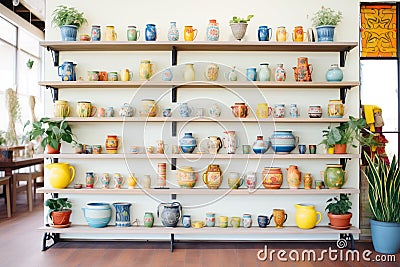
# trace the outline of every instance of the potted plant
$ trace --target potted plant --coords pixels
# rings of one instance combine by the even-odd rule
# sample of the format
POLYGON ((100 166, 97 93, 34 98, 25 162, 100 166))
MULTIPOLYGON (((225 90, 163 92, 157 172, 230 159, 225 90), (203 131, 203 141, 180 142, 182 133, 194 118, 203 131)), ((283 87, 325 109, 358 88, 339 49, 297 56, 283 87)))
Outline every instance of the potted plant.
POLYGON ((68 123, 65 119, 61 120, 52 120, 49 118, 42 118, 38 121, 32 123, 32 128, 29 132, 29 139, 32 140, 39 136, 42 137, 41 145, 43 148, 47 147, 47 154, 56 154, 60 153, 61 141, 69 143, 76 142, 73 134, 71 128, 68 123))
POLYGON ((62 41, 76 41, 77 33, 78 29, 85 23, 87 23, 86 19, 83 12, 79 12, 76 8, 72 7, 68 7, 63 5, 60 5, 53 11, 52 16, 52 25, 60 28, 61 33, 62 41))
POLYGON ((7 139, 7 132, 0 130, 0 149, 1 153, 0 158, 2 161, 12 161, 13 151, 8 148, 7 139))
POLYGON ((251 20, 254 16, 255 15, 248 15, 246 19, 244 18, 234 16, 230 21, 230 26, 233 34, 236 40, 242 40, 246 32, 247 26, 248 25, 247 22, 251 20))
POLYGON ((390 164, 387 164, 376 155, 372 159, 368 154, 364 152, 367 163, 364 173, 368 181, 369 189, 368 187, 369 204, 371 212, 373 216, 370 220, 372 239, 373 245, 375 250, 380 253, 391 254, 397 254, 400 250, 400 169, 398 159, 394 155, 390 164))
POLYGON ((316 27, 318 39, 318 42, 333 42, 334 38, 334 31, 336 26, 340 23, 343 16, 341 11, 334 11, 333 9, 322 6, 321 9, 316 12, 312 18, 312 24, 316 27))
POLYGON ((339 131, 333 129, 336 129, 331 126, 332 125, 328 126, 328 130, 324 130, 322 131, 323 135, 323 140, 318 144, 321 145, 325 145, 327 150, 327 153, 330 154, 334 154, 334 147, 335 145, 341 138, 339 131))
POLYGON ((47 216, 48 221, 50 218, 50 225, 56 227, 66 227, 70 226, 70 216, 72 212, 71 208, 72 206, 71 202, 66 198, 50 198, 52 199, 48 199, 45 201, 45 205, 49 208, 47 216))
POLYGON ((350 222, 353 213, 349 212, 353 203, 349 200, 349 194, 340 194, 339 197, 336 196, 327 200, 327 205, 325 209, 328 213, 327 215, 330 221, 330 227, 335 229, 342 230, 349 229, 351 225, 350 222))

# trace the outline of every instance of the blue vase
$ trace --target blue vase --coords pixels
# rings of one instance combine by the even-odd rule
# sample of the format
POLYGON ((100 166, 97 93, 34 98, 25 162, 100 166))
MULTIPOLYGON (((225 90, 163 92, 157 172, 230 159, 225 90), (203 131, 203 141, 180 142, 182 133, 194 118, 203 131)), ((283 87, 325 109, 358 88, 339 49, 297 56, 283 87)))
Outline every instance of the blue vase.
POLYGON ((78 28, 77 26, 71 25, 63 25, 65 26, 60 26, 61 35, 62 41, 76 41, 77 34, 78 28))
POLYGON ((316 27, 318 39, 318 42, 333 42, 334 40, 334 34, 335 26, 325 25, 324 26, 320 26, 316 27))
POLYGON ((196 147, 196 140, 192 135, 192 133, 184 133, 184 136, 179 140, 179 144, 180 148, 183 153, 192 153, 196 147))
POLYGON ((258 40, 261 41, 269 41, 272 35, 272 29, 267 26, 259 26, 258 33, 258 40))
POLYGON ((293 135, 291 131, 274 131, 274 132, 270 138, 271 144, 272 149, 277 153, 286 154, 290 153, 296 146, 298 142, 298 138, 293 135))
POLYGON ((247 68, 246 71, 246 76, 248 81, 256 81, 257 77, 257 72, 256 68, 247 68))
POLYGON ((148 41, 156 41, 157 37, 156 27, 155 24, 148 24, 146 25, 145 34, 145 40, 148 41))
POLYGON ((118 203, 113 203, 113 205, 116 211, 116 216, 115 225, 118 227, 128 227, 131 225, 130 218, 130 209, 131 203, 128 203, 120 202, 118 203))
POLYGON ((343 80, 343 71, 339 68, 338 64, 332 64, 329 69, 326 73, 326 80, 329 82, 339 82, 343 80))
POLYGON ((389 254, 395 254, 399 252, 400 248, 400 223, 382 222, 370 219, 370 223, 371 229, 372 239, 374 250, 380 253, 389 254))

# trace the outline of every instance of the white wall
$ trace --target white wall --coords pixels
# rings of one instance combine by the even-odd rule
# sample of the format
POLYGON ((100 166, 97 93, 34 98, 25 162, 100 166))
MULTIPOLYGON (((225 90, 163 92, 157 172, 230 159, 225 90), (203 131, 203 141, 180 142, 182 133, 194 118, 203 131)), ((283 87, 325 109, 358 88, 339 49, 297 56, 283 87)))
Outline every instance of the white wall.
MULTIPOLYGON (((90 23, 81 29, 79 33, 90 33, 90 26, 94 24, 101 25, 104 35, 105 25, 115 25, 118 35, 118 40, 126 40, 126 29, 128 25, 137 25, 143 33, 139 40, 144 40, 145 23, 155 23, 158 28, 158 40, 166 40, 170 21, 177 21, 182 41, 183 25, 192 25, 200 31, 196 40, 205 40, 205 31, 209 19, 216 19, 220 24, 220 41, 233 41, 228 22, 233 15, 246 17, 249 13, 255 15, 249 24, 245 41, 257 41, 257 30, 259 25, 267 25, 275 31, 276 27, 284 25, 290 32, 296 25, 301 25, 306 29, 311 27, 311 16, 321 5, 343 11, 343 22, 336 28, 335 41, 358 41, 359 1, 320 1, 314 0, 304 1, 292 0, 268 2, 247 3, 239 0, 219 1, 206 0, 199 2, 178 0, 174 1, 120 1, 113 3, 109 1, 86 1, 70 0, 67 6, 75 6, 84 13, 90 23)), ((284 103, 288 106, 292 103, 298 103, 302 117, 307 117, 307 109, 309 104, 321 104, 325 111, 329 99, 336 99, 340 96, 338 90, 254 90, 193 89, 179 91, 178 101, 188 101, 193 105, 201 105, 207 108, 213 102, 217 102, 224 107, 223 115, 230 116, 230 105, 242 98, 255 110, 258 102, 284 103)), ((212 211, 230 216, 239 216, 246 212, 252 213, 255 220, 257 214, 271 214, 272 208, 284 207, 289 213, 287 225, 295 225, 295 203, 306 202, 315 204, 318 211, 323 212, 328 196, 270 196, 228 197, 222 198, 198 196, 186 197, 177 196, 183 205, 193 207, 185 209, 184 213, 192 214, 192 219, 203 219, 205 212, 212 211)), ((332 63, 339 63, 339 53, 289 53, 267 52, 259 53, 225 52, 183 52, 178 54, 178 63, 211 61, 220 64, 223 73, 231 66, 237 66, 238 70, 243 72, 247 68, 268 61, 272 67, 281 62, 285 65, 289 80, 293 80, 292 66, 296 65, 298 56, 307 56, 314 67, 313 81, 324 81, 325 72, 332 63)), ((160 139, 171 145, 177 143, 177 138, 170 138, 170 126, 157 123, 144 125, 140 123, 121 126, 116 123, 94 124, 80 124, 74 123, 73 128, 82 142, 92 144, 104 144, 105 136, 109 133, 116 133, 123 136, 124 146, 155 144, 155 140, 160 139)), ((170 65, 170 52, 133 52, 127 53, 117 52, 69 53, 65 52, 60 54, 60 62, 71 60, 78 63, 78 76, 85 78, 88 70, 104 70, 109 71, 127 68, 132 70, 137 81, 140 59, 149 59, 154 62, 158 71, 170 65)), ((112 94, 107 90, 92 90, 73 89, 60 92, 60 99, 67 99, 74 106, 78 100, 90 100, 98 106, 113 106, 117 108, 130 100, 137 109, 142 98, 157 98, 163 107, 177 107, 172 102, 169 94, 163 96, 164 90, 126 90, 112 89, 112 94)), ((270 136, 275 126, 269 124, 258 127, 254 124, 241 125, 237 124, 199 124, 191 123, 183 127, 183 131, 192 131, 200 140, 210 135, 218 135, 223 137, 223 129, 232 129, 238 132, 241 144, 252 143, 260 132, 265 136, 270 136)), ((77 176, 74 182, 84 183, 84 171, 93 170, 97 173, 108 172, 120 172, 126 175, 128 170, 124 162, 113 160, 70 161, 77 169, 77 176)), ((97 196, 78 200, 78 195, 70 196, 79 208, 86 201, 129 201, 134 203, 134 217, 141 220, 145 211, 155 211, 157 204, 146 197, 116 196, 97 196)), ((300 137, 300 143, 317 144, 321 139, 321 131, 328 125, 318 124, 278 124, 276 129, 291 129, 300 137)), ((297 164, 302 172, 311 172, 315 178, 320 179, 319 172, 324 169, 326 163, 337 163, 337 161, 315 160, 310 161, 298 160, 277 160, 272 163, 284 169, 291 164, 297 164)), ((214 163, 221 164, 225 174, 230 171, 238 171, 244 173, 255 169, 260 173, 263 167, 271 163, 266 161, 250 161, 245 164, 240 160, 219 160, 214 163)), ((354 81, 359 78, 358 61, 358 48, 349 53, 345 69, 345 80, 354 81)), ((47 1, 46 40, 60 40, 59 30, 50 26, 51 13, 57 5, 65 4, 64 0, 47 1)), ((151 172, 154 180, 156 174, 152 169, 158 161, 139 160, 134 162, 129 162, 129 167, 140 178, 146 173, 151 172)), ((346 114, 358 116, 358 87, 348 92, 346 114)), ((351 174, 347 187, 358 187, 358 160, 350 160, 348 169, 351 174)), ((50 54, 47 53, 45 73, 46 80, 59 80, 56 68, 52 67, 50 54)), ((190 165, 202 172, 210 162, 203 160, 193 162, 189 161, 177 164, 190 165)), ((196 64, 196 78, 203 80, 204 65, 196 64)), ((75 222, 84 222, 83 216, 77 207, 72 219, 75 222)), ((168 171, 168 180, 171 185, 175 185, 175 172, 168 171)), ((49 96, 47 108, 48 114, 52 114, 52 106, 49 96)), ((358 206, 357 196, 353 196, 353 204, 356 210, 358 206)), ((356 215, 351 223, 358 226, 358 219, 356 215)), ((64 152, 70 152, 68 145, 63 145, 64 152)), ((179 81, 181 73, 174 73, 175 77, 179 81)), ((328 221, 325 215, 322 224, 327 225, 328 221)), ((217 81, 223 81, 224 77, 221 73, 217 81)), ((161 196, 161 200, 166 201, 169 199, 161 196)), ((198 186, 203 187, 203 183, 199 181, 198 186)), ((223 186, 227 187, 226 177, 223 186)))

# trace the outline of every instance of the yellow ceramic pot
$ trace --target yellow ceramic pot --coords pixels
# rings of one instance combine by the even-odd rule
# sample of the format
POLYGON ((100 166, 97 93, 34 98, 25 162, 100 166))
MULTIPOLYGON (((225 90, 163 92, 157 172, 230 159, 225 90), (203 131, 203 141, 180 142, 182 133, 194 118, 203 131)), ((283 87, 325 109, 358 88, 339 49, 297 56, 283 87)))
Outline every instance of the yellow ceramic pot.
POLYGON ((185 188, 193 188, 195 185, 197 181, 198 177, 197 173, 194 171, 192 167, 188 166, 183 166, 185 167, 180 167, 177 173, 177 182, 180 187, 185 188))
POLYGON ((75 168, 67 163, 54 163, 50 164, 47 164, 46 167, 49 171, 48 176, 50 185, 54 188, 65 188, 73 181, 75 173, 75 168))
POLYGON ((296 223, 299 228, 304 229, 309 229, 313 228, 322 220, 322 216, 321 212, 316 212, 315 208, 313 205, 307 204, 297 204, 295 205, 296 209, 296 223), (317 221, 317 215, 319 215, 319 219, 317 221))
POLYGON ((130 189, 134 189, 137 183, 137 179, 135 178, 134 174, 131 174, 128 178, 127 182, 129 190, 130 189))

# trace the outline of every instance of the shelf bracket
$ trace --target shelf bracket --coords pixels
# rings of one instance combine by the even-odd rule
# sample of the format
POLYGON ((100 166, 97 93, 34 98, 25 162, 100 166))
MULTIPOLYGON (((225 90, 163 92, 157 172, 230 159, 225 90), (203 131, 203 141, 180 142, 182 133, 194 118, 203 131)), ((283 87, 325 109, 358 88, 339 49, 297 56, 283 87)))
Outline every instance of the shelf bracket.
POLYGON ((172 128, 172 136, 175 137, 177 136, 177 122, 176 121, 172 121, 172 126, 171 124, 172 128))
POLYGON ((60 239, 59 234, 60 233, 46 233, 48 232, 44 233, 42 241, 42 251, 46 251, 47 250, 53 246, 57 243, 58 243, 60 239), (47 245, 47 241, 49 241, 51 240, 53 241, 51 245, 47 245))
POLYGON ((171 60, 172 66, 176 66, 177 64, 177 51, 176 46, 172 46, 172 50, 171 53, 172 51, 172 56, 171 60))
POLYGON ((350 245, 350 249, 352 250, 355 250, 355 243, 354 239, 353 234, 349 233, 345 234, 340 234, 340 240, 345 240, 347 241, 347 245, 351 244, 350 245))
POLYGON ((176 170, 177 163, 177 159, 175 158, 171 158, 171 170, 176 170))
POLYGON ((177 194, 171 194, 171 200, 176 200, 177 198, 177 194))
POLYGON ((345 103, 348 90, 352 89, 349 87, 341 87, 340 90, 340 99, 342 100, 343 104, 345 103))
POLYGON ((171 234, 170 239, 170 251, 172 254, 174 247, 174 242, 175 242, 174 238, 174 234, 171 234))
POLYGON ((345 64, 348 52, 351 50, 349 49, 345 49, 347 50, 340 51, 340 67, 345 67, 345 64))
POLYGON ((54 102, 57 100, 58 100, 58 88, 56 88, 46 85, 46 89, 52 90, 51 91, 53 103, 54 102))
POLYGON ((172 100, 171 98, 172 103, 176 103, 177 101, 177 87, 174 86, 172 89, 171 96, 172 100))
POLYGON ((51 52, 53 61, 53 65, 56 67, 59 66, 59 51, 51 49, 50 47, 47 47, 47 50, 51 52))
POLYGON ((340 163, 342 166, 343 170, 347 169, 346 168, 347 163, 348 159, 346 158, 342 158, 340 159, 340 163))

